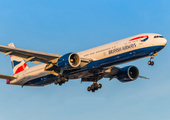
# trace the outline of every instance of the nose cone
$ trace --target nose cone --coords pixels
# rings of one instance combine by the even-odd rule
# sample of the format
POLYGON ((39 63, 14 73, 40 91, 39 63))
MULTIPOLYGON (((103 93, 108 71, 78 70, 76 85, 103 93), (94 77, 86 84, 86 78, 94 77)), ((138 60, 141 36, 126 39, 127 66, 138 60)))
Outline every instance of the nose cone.
POLYGON ((162 39, 161 40, 161 45, 166 46, 167 42, 168 41, 164 38, 162 39))

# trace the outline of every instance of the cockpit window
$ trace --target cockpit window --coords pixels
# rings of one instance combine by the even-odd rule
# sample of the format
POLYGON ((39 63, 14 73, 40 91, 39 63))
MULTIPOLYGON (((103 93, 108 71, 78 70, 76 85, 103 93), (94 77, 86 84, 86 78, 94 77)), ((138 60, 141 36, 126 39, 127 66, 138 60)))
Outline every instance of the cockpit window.
POLYGON ((165 38, 162 36, 154 36, 154 38, 165 38))

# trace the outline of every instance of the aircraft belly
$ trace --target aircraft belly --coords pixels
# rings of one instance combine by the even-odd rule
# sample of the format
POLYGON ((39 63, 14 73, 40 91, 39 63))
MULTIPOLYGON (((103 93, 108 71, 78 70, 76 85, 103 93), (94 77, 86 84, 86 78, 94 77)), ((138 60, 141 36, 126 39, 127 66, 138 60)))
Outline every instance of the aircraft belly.
POLYGON ((26 82, 24 85, 25 86, 44 86, 49 84, 54 83, 54 82, 57 78, 57 76, 51 74, 37 78, 31 80, 26 82))
POLYGON ((86 77, 93 76, 95 74, 99 74, 104 72, 106 70, 104 69, 91 69, 87 70, 83 70, 82 72, 82 70, 78 72, 73 73, 68 75, 69 79, 77 79, 86 77))

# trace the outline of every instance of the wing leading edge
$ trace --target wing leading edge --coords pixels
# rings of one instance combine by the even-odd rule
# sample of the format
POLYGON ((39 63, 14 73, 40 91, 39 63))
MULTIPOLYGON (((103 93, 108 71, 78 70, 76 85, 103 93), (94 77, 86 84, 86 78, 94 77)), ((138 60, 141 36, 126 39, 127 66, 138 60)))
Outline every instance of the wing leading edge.
POLYGON ((41 62, 45 63, 49 63, 48 62, 57 58, 61 57, 61 55, 48 53, 36 51, 29 50, 18 48, 11 47, 7 46, 0 45, 0 52, 5 53, 5 56, 9 55, 13 55, 24 59, 28 62, 29 61, 37 63, 41 62))
MULTIPOLYGON (((26 60, 26 62, 30 61, 38 64, 39 62, 48 63, 52 63, 57 61, 62 55, 49 53, 42 52, 29 50, 25 49, 17 48, 9 46, 6 46, 0 45, 0 52, 5 53, 4 57, 5 56, 9 55, 13 55, 21 58, 25 60, 26 60)), ((92 59, 82 58, 81 57, 81 62, 89 63, 91 60, 92 59)))

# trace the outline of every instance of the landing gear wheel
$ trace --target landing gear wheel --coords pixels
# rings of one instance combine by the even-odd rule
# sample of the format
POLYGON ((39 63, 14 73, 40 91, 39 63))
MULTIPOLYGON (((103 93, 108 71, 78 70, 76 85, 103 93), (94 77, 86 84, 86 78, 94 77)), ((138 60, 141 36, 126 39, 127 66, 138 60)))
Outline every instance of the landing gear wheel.
POLYGON ((153 60, 151 63, 151 66, 155 65, 154 64, 153 60))
POLYGON ((91 90, 95 89, 94 83, 92 86, 91 84, 91 90))
POLYGON ((87 88, 87 91, 91 92, 90 91, 94 92, 99 89, 102 88, 102 84, 99 84, 95 83, 93 84, 87 88))
POLYGON ((92 91, 93 92, 95 92, 94 88, 92 91))
POLYGON ((98 89, 98 84, 96 82, 94 85, 94 89, 98 89))
POLYGON ((151 65, 151 61, 148 61, 148 65, 151 65))
POLYGON ((57 82, 60 83, 61 83, 61 80, 59 78, 57 82))
POLYGON ((102 88, 102 84, 100 84, 99 83, 98 88, 102 88))
POLYGON ((56 85, 59 83, 56 81, 53 83, 56 85))
POLYGON ((59 83, 60 87, 62 84, 63 83, 59 83))
POLYGON ((88 91, 90 92, 91 91, 91 87, 88 87, 87 90, 88 91))
POLYGON ((148 65, 149 65, 153 66, 154 64, 154 62, 152 61, 148 61, 148 65))

